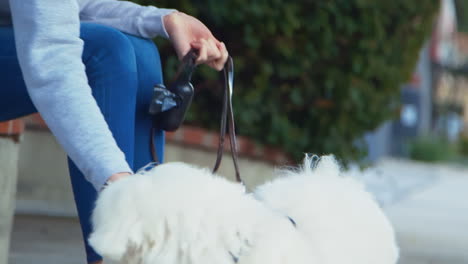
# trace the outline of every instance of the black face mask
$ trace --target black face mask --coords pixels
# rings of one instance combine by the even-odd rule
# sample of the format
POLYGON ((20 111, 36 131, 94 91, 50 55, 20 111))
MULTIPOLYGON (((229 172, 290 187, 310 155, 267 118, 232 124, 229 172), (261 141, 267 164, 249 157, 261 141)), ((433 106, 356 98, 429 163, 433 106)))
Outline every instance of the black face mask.
POLYGON ((190 84, 192 74, 196 66, 195 61, 197 57, 197 54, 195 50, 191 50, 183 59, 174 81, 170 84, 168 88, 161 84, 155 86, 149 109, 149 113, 154 116, 153 121, 155 127, 167 131, 174 131, 179 128, 183 121, 186 113, 192 101, 194 93, 194 89, 191 83, 190 84))

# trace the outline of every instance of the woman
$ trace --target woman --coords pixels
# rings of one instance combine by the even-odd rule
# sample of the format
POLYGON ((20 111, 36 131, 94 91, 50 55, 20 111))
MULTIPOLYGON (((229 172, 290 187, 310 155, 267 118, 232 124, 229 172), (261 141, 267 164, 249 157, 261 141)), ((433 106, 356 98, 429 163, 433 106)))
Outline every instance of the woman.
MULTIPOLYGON (((162 82, 161 68, 157 49, 149 39, 158 36, 170 39, 179 58, 193 48, 198 50, 197 64, 204 63, 217 70, 221 70, 227 58, 226 47, 214 37, 208 29, 198 20, 175 10, 140 6, 131 2, 110 0, 0 0, 0 65, 2 70, 0 74, 0 121, 8 120, 39 111, 59 142, 68 154, 70 174, 86 247, 88 263, 101 263, 101 258, 86 242, 91 229, 89 219, 96 196, 105 183, 117 180, 128 175, 151 160, 148 144, 150 135, 151 118, 147 113, 153 85, 162 82)), ((158 156, 163 157, 164 134, 158 130, 156 137, 158 156)))

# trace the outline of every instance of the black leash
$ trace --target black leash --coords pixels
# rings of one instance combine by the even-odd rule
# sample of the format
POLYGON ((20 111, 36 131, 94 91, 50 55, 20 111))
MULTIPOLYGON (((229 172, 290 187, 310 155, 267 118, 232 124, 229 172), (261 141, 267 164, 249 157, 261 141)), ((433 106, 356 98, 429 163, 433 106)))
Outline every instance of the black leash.
POLYGON ((216 173, 221 163, 224 150, 224 146, 225 136, 227 128, 229 128, 230 142, 230 146, 235 172, 236 181, 243 183, 243 182, 240 176, 240 172, 238 164, 238 153, 236 137, 235 130, 235 124, 232 100, 233 89, 234 69, 233 61, 232 57, 229 57, 223 70, 224 72, 224 80, 225 84, 223 104, 221 118, 221 123, 217 157, 213 171, 213 173, 216 173), (227 119, 229 119, 229 123, 226 125, 227 119))
MULTIPOLYGON (((233 59, 229 56, 223 70, 224 74, 224 92, 222 109, 219 141, 216 161, 213 169, 213 173, 216 173, 221 163, 223 155, 226 130, 229 128, 230 147, 235 171, 236 182, 237 181, 243 184, 243 182, 240 176, 240 172, 238 164, 238 153, 235 129, 235 124, 232 100, 233 90, 234 68, 233 59)), ((175 77, 176 82, 182 78, 185 81, 190 82, 191 73, 194 69, 195 61, 197 56, 195 50, 191 50, 183 59, 175 77), (188 81, 184 76, 189 76, 188 81)), ((151 130, 150 142, 151 154, 154 162, 159 162, 158 156, 155 149, 154 136, 157 128, 155 124, 158 122, 153 122, 151 130)))

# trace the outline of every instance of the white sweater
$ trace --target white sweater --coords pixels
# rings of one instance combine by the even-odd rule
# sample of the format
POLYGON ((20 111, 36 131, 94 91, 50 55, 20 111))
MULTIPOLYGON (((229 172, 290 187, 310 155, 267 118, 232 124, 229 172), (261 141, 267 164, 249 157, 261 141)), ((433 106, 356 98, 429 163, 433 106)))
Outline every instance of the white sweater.
POLYGON ((33 102, 53 133, 67 153, 95 188, 99 189, 112 174, 120 172, 133 172, 126 161, 123 153, 118 147, 92 95, 82 61, 83 42, 80 38, 80 20, 107 25, 128 33, 147 38, 159 36, 168 37, 162 22, 163 16, 174 11, 170 9, 160 9, 153 7, 143 7, 130 2, 110 0, 0 0, 0 24, 5 25, 10 22, 10 11, 12 17, 18 57, 28 91, 33 102))

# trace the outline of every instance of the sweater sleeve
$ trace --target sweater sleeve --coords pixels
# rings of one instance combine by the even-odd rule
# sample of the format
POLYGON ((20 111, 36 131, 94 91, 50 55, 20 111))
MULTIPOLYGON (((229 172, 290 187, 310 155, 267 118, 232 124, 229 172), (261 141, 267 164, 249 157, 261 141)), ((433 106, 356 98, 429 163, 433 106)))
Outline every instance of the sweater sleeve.
POLYGON ((164 26, 163 19, 165 15, 177 11, 172 9, 157 8, 153 6, 142 6, 128 1, 106 0, 78 0, 80 7, 80 19, 85 22, 87 21, 102 24, 113 27, 127 33, 146 38, 152 38, 159 36, 166 38, 169 38, 164 26))
POLYGON ((10 0, 18 58, 29 94, 34 104, 63 148, 95 188, 99 189, 112 174, 120 172, 132 172, 123 153, 118 147, 92 95, 85 72, 85 67, 81 59, 83 48, 83 42, 79 37, 80 26, 79 15, 79 7, 76 0, 10 0))

